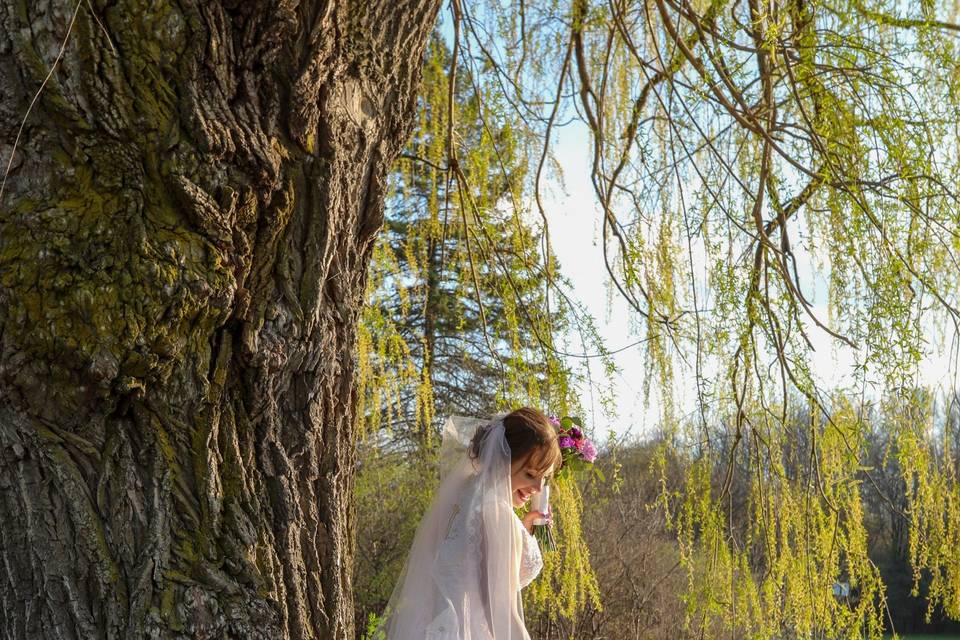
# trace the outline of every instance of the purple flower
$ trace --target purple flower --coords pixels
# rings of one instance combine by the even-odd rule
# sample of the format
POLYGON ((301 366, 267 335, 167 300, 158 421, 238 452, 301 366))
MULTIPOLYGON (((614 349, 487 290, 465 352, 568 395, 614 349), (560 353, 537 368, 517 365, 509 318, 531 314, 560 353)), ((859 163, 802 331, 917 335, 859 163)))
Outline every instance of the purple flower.
POLYGON ((561 421, 556 416, 550 415, 552 416, 548 416, 548 421, 555 427, 560 427, 561 423, 561 421))
POLYGON ((596 460, 597 452, 595 446, 591 441, 585 440, 582 446, 581 451, 581 457, 587 462, 592 463, 596 460))
POLYGON ((561 449, 566 448, 575 448, 575 443, 573 439, 568 436, 561 436, 558 440, 558 444, 561 449))
POLYGON ((576 427, 574 427, 569 430, 570 435, 573 439, 578 440, 582 438, 583 434, 581 430, 576 427))

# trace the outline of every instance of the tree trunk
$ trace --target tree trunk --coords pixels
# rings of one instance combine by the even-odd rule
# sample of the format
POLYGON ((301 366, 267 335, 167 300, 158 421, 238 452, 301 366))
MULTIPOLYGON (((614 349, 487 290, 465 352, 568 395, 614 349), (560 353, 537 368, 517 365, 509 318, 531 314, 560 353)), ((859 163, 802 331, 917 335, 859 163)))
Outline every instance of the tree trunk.
POLYGON ((353 550, 350 500, 354 458, 354 335, 373 238, 381 226, 385 173, 408 134, 424 46, 440 0, 265 1, 243 0, 4 2, 0 4, 0 168, 5 171, 22 120, 68 33, 64 51, 24 125, 0 204, 0 638, 351 638, 353 629, 350 571, 353 550))

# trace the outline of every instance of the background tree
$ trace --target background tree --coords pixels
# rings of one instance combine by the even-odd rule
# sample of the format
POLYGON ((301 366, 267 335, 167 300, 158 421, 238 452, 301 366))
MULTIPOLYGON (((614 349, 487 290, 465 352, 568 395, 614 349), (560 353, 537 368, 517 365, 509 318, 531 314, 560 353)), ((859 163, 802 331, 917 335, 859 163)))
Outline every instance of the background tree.
MULTIPOLYGON (((596 572, 602 608, 587 607, 570 620, 556 620, 542 614, 527 620, 538 638, 661 638, 669 635, 681 638, 700 638, 698 627, 687 622, 684 601, 691 591, 675 540, 677 529, 665 516, 681 509, 669 501, 682 502, 688 467, 703 459, 703 452, 694 448, 679 450, 672 444, 654 437, 645 440, 610 441, 600 463, 611 482, 591 484, 585 493, 584 533, 590 548, 590 560, 596 572)), ((848 403, 863 420, 869 449, 856 482, 861 488, 868 555, 883 582, 887 629, 902 634, 956 632, 960 624, 949 620, 942 606, 931 604, 930 591, 936 576, 925 569, 917 573, 911 564, 907 491, 899 460, 897 422, 909 415, 910 428, 926 434, 928 447, 944 457, 953 457, 944 444, 956 440, 956 396, 918 388, 903 396, 889 396, 881 402, 866 402, 855 396, 835 396, 833 404, 848 403)), ((728 483, 729 508, 735 534, 749 540, 751 518, 757 517, 750 461, 758 455, 749 442, 736 447, 732 478, 727 479, 730 443, 713 443, 722 455, 716 456, 709 483, 714 493, 728 483)), ((790 446, 784 457, 784 475, 799 479, 808 473, 810 414, 796 401, 788 421, 790 446)), ((761 537, 750 550, 757 573, 767 570, 767 550, 761 537)), ((862 597, 862 587, 848 575, 837 578, 851 587, 851 596, 842 600, 855 605, 862 597)), ((778 621, 778 633, 790 637, 795 630, 786 616, 778 621)), ((735 619, 717 635, 738 630, 735 619)), ((829 629, 819 629, 823 637, 832 637, 829 629)))
POLYGON ((361 2, 0 3, 0 151, 6 171, 0 191, 0 465, 0 635, 6 638, 348 638, 353 636, 351 496, 355 455, 354 347, 369 258, 382 215, 387 170, 410 134, 424 47, 440 3, 433 0, 361 2))
MULTIPOLYGON (((549 278, 560 279, 543 268, 540 231, 529 211, 518 209, 528 165, 509 111, 493 109, 494 93, 482 76, 474 76, 466 66, 458 67, 458 90, 452 94, 446 80, 452 54, 438 34, 429 47, 424 70, 428 91, 422 95, 418 128, 392 175, 384 231, 375 247, 358 352, 366 439, 362 442, 357 486, 358 546, 356 573, 358 631, 369 618, 382 613, 401 569, 417 525, 436 485, 439 431, 447 415, 491 415, 525 403, 559 413, 574 411, 573 377, 560 351, 579 310, 550 304, 546 296, 549 278), (448 135, 451 118, 458 123, 454 140, 457 174, 449 175, 440 168, 450 152, 448 135)), ((556 517, 569 523, 559 553, 570 560, 549 565, 540 597, 528 598, 528 606, 569 614, 595 596, 595 583, 578 526, 579 505, 572 487, 561 493, 556 517)), ((603 351, 588 326, 579 337, 603 351)))
POLYGON ((512 206, 521 198, 527 163, 511 120, 491 108, 492 90, 461 67, 457 93, 450 97, 445 81, 451 58, 447 45, 436 35, 424 63, 429 93, 421 97, 418 124, 411 141, 393 173, 383 235, 374 249, 359 354, 364 376, 364 417, 373 431, 385 425, 399 436, 416 435, 426 443, 447 415, 488 415, 509 401, 562 406, 569 400, 569 374, 554 341, 567 332, 569 313, 563 308, 550 308, 545 297, 547 278, 539 253, 540 239, 528 212, 512 206), (456 148, 457 177, 441 170, 451 143, 456 148), (449 119, 459 121, 455 141, 448 142, 449 119))

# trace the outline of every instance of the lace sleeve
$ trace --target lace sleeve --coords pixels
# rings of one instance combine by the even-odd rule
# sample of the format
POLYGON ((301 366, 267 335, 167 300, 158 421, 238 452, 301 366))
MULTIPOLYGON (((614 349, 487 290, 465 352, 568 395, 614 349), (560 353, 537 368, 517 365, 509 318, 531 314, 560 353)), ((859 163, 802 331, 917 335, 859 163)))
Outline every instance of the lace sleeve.
POLYGON ((519 575, 519 584, 521 589, 526 587, 538 576, 542 569, 543 563, 541 552, 538 542, 534 536, 528 532, 521 522, 520 527, 522 531, 522 551, 519 575))

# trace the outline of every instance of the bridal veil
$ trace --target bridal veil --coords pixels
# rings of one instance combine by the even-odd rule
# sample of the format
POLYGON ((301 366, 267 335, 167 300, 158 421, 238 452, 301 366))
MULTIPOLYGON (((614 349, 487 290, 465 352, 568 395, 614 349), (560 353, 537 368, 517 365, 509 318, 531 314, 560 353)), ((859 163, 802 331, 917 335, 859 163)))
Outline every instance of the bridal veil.
POLYGON ((510 448, 505 439, 502 419, 484 420, 453 416, 445 422, 441 450, 441 480, 436 496, 417 530, 405 568, 391 598, 379 636, 393 640, 530 640, 523 622, 518 575, 522 544, 512 508, 510 448), (479 456, 470 457, 468 449, 475 432, 479 439, 479 456))

